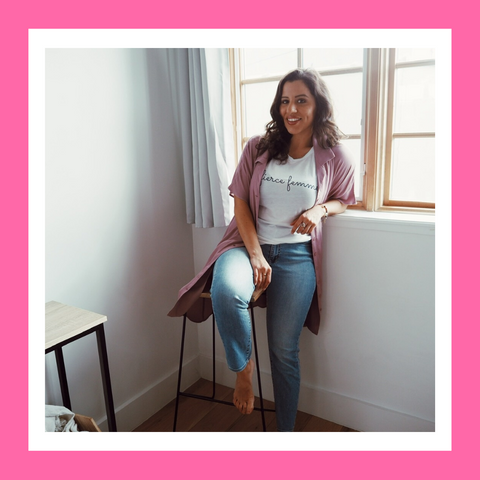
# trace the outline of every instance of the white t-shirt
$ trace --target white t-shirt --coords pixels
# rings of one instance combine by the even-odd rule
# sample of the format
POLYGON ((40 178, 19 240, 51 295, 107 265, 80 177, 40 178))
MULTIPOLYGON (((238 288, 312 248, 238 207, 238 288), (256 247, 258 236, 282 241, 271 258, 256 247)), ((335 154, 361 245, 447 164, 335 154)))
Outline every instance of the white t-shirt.
POLYGON ((269 163, 263 175, 260 187, 260 200, 257 235, 261 244, 301 243, 311 240, 311 235, 291 234, 291 224, 300 214, 314 206, 318 191, 314 152, 313 148, 303 157, 296 160, 289 156, 286 164, 281 164, 273 158, 269 163))

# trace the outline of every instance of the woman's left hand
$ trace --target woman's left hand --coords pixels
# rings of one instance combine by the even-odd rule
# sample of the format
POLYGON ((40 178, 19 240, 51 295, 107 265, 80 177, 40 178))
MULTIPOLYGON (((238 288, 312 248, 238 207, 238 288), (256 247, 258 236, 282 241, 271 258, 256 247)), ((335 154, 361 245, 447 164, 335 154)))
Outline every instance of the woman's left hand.
POLYGON ((318 205, 302 213, 295 221, 291 223, 292 227, 291 233, 293 234, 296 233, 306 235, 310 235, 315 228, 320 223, 325 211, 323 207, 318 205))

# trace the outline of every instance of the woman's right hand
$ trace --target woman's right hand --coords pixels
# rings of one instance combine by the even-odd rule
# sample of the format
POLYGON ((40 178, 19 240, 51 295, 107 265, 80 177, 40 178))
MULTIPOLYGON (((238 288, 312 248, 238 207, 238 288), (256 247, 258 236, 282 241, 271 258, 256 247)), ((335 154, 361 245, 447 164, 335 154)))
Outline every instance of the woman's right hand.
POLYGON ((251 264, 253 271, 253 278, 256 291, 261 290, 265 290, 271 282, 271 268, 264 256, 258 239, 253 219, 252 213, 248 204, 243 200, 235 196, 234 198, 235 212, 235 216, 237 225, 240 235, 249 254, 251 264))
POLYGON ((255 288, 255 290, 264 290, 267 288, 271 281, 272 270, 270 266, 263 255, 259 256, 250 257, 250 261, 252 266, 255 288))

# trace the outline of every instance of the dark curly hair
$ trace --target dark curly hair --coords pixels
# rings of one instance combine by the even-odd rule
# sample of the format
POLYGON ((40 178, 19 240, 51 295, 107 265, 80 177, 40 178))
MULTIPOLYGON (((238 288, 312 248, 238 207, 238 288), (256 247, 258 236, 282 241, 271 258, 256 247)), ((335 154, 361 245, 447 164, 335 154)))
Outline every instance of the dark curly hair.
POLYGON ((329 92, 325 83, 319 73, 312 69, 297 69, 290 72, 282 78, 278 85, 275 97, 270 110, 270 114, 272 119, 266 126, 266 132, 256 146, 259 156, 268 150, 269 156, 268 161, 274 158, 284 163, 287 161, 290 143, 292 135, 287 130, 284 124, 284 120, 280 113, 281 100, 283 89, 285 83, 300 80, 304 82, 315 99, 316 108, 313 124, 313 134, 316 138, 319 144, 324 148, 330 148, 338 144, 340 140, 344 136, 335 123, 334 119, 333 108, 329 92))

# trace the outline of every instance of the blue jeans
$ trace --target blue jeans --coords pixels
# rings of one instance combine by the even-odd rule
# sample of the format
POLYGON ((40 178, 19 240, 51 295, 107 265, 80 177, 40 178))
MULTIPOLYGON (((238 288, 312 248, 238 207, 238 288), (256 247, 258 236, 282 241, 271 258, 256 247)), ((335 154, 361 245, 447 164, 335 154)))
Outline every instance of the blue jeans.
MULTIPOLYGON (((272 270, 271 283, 266 291, 267 301, 267 331, 275 400, 277 427, 278 431, 293 431, 296 417, 300 384, 299 339, 312 299, 316 285, 315 273, 310 242, 296 244, 262 245, 262 251, 272 270)), ((253 273, 248 253, 245 248, 234 248, 221 255, 215 263, 211 291, 213 308, 219 332, 225 348, 228 366, 232 371, 239 372, 245 368, 251 356, 251 324, 248 306, 252 294, 254 290, 253 273)))

